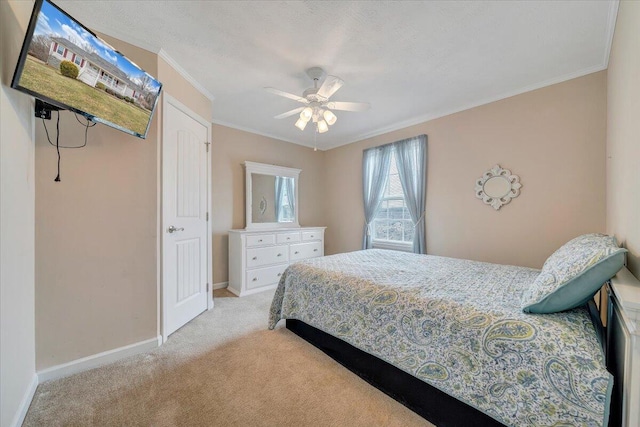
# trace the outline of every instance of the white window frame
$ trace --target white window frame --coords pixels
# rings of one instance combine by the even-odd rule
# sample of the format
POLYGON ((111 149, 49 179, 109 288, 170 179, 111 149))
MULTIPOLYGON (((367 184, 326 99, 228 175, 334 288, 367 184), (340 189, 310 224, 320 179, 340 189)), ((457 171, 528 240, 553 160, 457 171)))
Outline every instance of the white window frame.
POLYGON ((56 53, 59 55, 64 57, 64 53, 65 49, 63 45, 59 44, 58 45, 56 49, 56 53), (61 52, 59 51, 62 50, 61 52))
MULTIPOLYGON (((413 242, 407 242, 394 240, 384 239, 376 239, 374 234, 374 238, 372 240, 372 248, 395 250, 409 252, 413 252, 413 242)), ((402 200, 406 207, 406 198, 404 194, 404 190, 402 190, 402 197, 398 196, 394 196, 382 197, 381 204, 386 201, 397 200, 402 200)), ((375 232, 375 226, 376 218, 374 217, 372 224, 372 233, 376 233, 375 232)), ((391 160, 393 162, 395 162, 395 148, 393 148, 393 152, 391 160)), ((414 231, 415 234, 415 228, 414 231)))
POLYGON ((413 252, 413 244, 408 242, 400 242, 389 240, 376 240, 374 239, 372 243, 372 247, 378 249, 384 249, 401 251, 408 252, 413 252))
POLYGON ((73 62, 77 65, 80 66, 82 62, 82 57, 81 57, 78 55, 77 54, 73 62))

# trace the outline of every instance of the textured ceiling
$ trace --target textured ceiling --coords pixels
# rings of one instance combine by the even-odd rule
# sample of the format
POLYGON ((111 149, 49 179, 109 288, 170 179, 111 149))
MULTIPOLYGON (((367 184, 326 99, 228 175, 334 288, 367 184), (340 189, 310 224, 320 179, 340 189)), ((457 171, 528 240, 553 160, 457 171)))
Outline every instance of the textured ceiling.
POLYGON ((293 126, 297 116, 275 121, 273 116, 300 106, 295 101, 270 94, 262 88, 269 86, 299 94, 312 84, 303 71, 312 66, 321 66, 330 74, 341 77, 346 83, 331 99, 335 101, 362 101, 372 103, 368 112, 336 112, 339 121, 326 133, 317 136, 318 149, 327 149, 606 68, 618 4, 614 1, 414 1, 410 2, 372 1, 74 1, 52 0, 90 28, 155 52, 164 51, 214 98, 213 122, 304 145, 314 146, 314 133, 310 125, 303 133, 293 126))

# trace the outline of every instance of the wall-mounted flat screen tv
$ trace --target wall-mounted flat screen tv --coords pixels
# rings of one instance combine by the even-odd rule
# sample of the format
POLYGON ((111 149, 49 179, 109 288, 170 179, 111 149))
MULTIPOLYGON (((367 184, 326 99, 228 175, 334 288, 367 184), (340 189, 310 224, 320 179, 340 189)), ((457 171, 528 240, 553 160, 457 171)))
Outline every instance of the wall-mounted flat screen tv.
POLYGON ((93 121, 102 123, 145 139, 161 89, 162 84, 61 9, 48 0, 36 0, 20 56, 12 82, 12 87, 32 95, 54 106, 81 114, 93 121))

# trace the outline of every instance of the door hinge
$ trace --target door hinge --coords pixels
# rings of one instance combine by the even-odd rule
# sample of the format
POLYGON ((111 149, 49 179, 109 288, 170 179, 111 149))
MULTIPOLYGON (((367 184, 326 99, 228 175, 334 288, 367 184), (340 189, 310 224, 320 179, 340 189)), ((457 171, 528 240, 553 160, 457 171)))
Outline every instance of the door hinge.
POLYGON ((204 143, 206 147, 206 152, 209 152, 209 147, 211 143, 207 141, 205 142, 204 143))
POLYGON ((209 288, 210 284, 208 283, 206 283, 206 292, 209 292, 209 288))
POLYGON ((209 219, 209 212, 206 212, 206 220, 208 223, 209 219))

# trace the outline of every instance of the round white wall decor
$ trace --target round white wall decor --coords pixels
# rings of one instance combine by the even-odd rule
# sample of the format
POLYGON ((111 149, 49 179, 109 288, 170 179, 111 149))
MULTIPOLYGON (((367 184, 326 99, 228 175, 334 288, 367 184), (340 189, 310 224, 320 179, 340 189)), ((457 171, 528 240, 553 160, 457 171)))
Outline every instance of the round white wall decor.
POLYGON ((477 179, 475 187, 476 197, 483 200, 484 203, 492 206, 495 210, 499 210, 504 204, 508 204, 512 199, 518 197, 522 186, 519 181, 519 176, 511 174, 511 171, 500 167, 499 165, 495 165, 494 167, 484 173, 481 178, 477 179))

